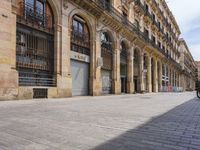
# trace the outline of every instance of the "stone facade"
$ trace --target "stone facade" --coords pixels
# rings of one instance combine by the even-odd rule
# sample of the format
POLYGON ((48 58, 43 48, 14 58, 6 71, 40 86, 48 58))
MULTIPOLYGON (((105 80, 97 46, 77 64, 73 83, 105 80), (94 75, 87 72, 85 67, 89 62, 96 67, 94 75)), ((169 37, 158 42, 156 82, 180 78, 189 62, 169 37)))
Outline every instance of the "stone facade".
MULTIPOLYGON (((131 94, 137 92, 142 93, 146 92, 173 91, 183 91, 183 86, 181 83, 181 76, 183 72, 179 59, 181 53, 179 47, 179 41, 180 31, 178 26, 165 1, 163 0, 137 0, 133 1, 109 0, 87 0, 83 1, 77 0, 47 0, 47 3, 50 8, 48 9, 40 4, 34 3, 44 11, 38 13, 37 6, 33 9, 28 6, 28 9, 25 1, 17 0, 2 0, 0 3, 0 31, 1 35, 0 40, 0 67, 1 71, 0 76, 0 100, 15 99, 29 99, 34 97, 34 89, 47 89, 47 98, 62 97, 69 97, 73 95, 73 75, 71 60, 73 33, 73 19, 81 20, 82 23, 86 25, 88 29, 89 45, 83 45, 90 50, 89 55, 90 61, 89 65, 88 84, 88 95, 98 96, 103 94, 102 70, 104 66, 105 59, 102 55, 102 48, 108 48, 102 45, 106 44, 111 47, 111 69, 109 78, 110 86, 110 93, 114 94, 129 93, 131 94), (38 14, 40 17, 37 23, 39 32, 46 33, 49 25, 49 17, 47 22, 42 22, 45 17, 43 13, 46 12, 53 16, 53 32, 50 34, 53 35, 53 47, 54 51, 53 58, 53 68, 52 79, 55 81, 53 86, 42 86, 38 83, 45 79, 46 84, 48 79, 35 76, 33 80, 29 75, 25 78, 19 70, 19 62, 21 58, 17 59, 16 54, 17 41, 16 41, 18 26, 22 24, 24 28, 38 19, 38 14), (22 3, 26 14, 28 10, 29 14, 22 15, 26 21, 20 20, 19 10, 22 3), (126 61, 122 63, 121 54, 123 50, 122 43, 125 43, 126 57, 126 61), (102 40, 102 33, 106 33, 106 40, 109 36, 110 43, 106 42, 102 40), (31 22, 27 22, 27 17, 32 17, 36 17, 31 22), (121 66, 125 68, 125 75, 123 75, 121 66), (27 85, 27 80, 33 82, 34 79, 34 87, 29 82, 27 85), (36 83, 41 86, 35 86, 36 83)), ((77 57, 80 61, 87 56, 85 54, 78 52, 77 57)), ((26 28, 36 28, 33 25, 26 28)), ((30 65, 23 66, 30 69, 30 65)), ((43 69, 42 66, 36 66, 43 69)), ((25 58, 30 58, 29 55, 25 58)), ((37 43, 37 47, 40 45, 37 43)))
POLYGON ((184 91, 190 91, 195 90, 196 74, 196 65, 192 55, 191 54, 187 45, 185 41, 186 40, 180 39, 179 42, 180 59, 180 63, 182 67, 181 80, 181 86, 182 86, 184 91))
POLYGON ((195 61, 196 66, 197 70, 196 69, 197 74, 196 72, 197 78, 197 80, 200 80, 200 61, 195 61))

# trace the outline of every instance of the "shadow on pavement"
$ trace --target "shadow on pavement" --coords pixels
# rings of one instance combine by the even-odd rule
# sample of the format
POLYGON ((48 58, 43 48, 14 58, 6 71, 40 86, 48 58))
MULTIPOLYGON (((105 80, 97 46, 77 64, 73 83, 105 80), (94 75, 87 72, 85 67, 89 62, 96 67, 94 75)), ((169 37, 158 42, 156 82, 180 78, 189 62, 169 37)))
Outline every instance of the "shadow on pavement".
POLYGON ((200 101, 197 97, 187 102, 178 106, 162 115, 158 117, 154 118, 150 121, 134 129, 130 130, 123 134, 92 149, 93 150, 143 150, 147 149, 158 150, 169 150, 173 149, 178 150, 187 150, 200 149, 200 101))

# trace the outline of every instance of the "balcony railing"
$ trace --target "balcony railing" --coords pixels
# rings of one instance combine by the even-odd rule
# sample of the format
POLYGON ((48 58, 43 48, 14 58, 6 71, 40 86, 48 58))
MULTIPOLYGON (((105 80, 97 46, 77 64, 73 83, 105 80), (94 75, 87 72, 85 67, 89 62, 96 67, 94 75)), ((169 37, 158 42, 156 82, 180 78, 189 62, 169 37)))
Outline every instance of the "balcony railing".
POLYGON ((18 17, 18 21, 23 22, 27 24, 31 24, 32 26, 36 26, 38 28, 42 28, 46 30, 52 31, 53 27, 49 24, 53 21, 51 16, 47 15, 44 10, 40 10, 39 8, 32 7, 34 6, 28 3, 22 2, 20 2, 20 5, 18 14, 17 19, 18 17))
MULTIPOLYGON (((168 58, 168 57, 164 50, 157 45, 156 46, 155 42, 152 42, 146 35, 145 37, 145 33, 140 31, 140 29, 135 24, 131 23, 128 19, 124 19, 124 16, 116 9, 109 3, 108 3, 104 0, 91 0, 104 11, 106 11, 111 15, 117 20, 125 25, 129 29, 133 32, 137 34, 141 39, 146 41, 148 43, 153 47, 158 50, 167 58, 168 58), (124 21, 125 20, 127 21, 124 21)), ((137 3, 144 11, 144 7, 141 3, 140 0, 135 0, 136 5, 137 3)), ((180 65, 174 60, 175 61, 177 66, 179 67, 180 65)), ((157 26, 159 26, 158 24, 157 26)))

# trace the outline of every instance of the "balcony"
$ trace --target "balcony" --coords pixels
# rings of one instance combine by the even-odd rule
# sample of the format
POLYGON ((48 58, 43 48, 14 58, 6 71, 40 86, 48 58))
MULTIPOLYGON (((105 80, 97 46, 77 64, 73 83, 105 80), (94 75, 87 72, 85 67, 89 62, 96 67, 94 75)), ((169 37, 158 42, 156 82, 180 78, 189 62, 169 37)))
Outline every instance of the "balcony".
MULTIPOLYGON (((168 57, 164 50, 157 45, 153 42, 146 36, 144 32, 141 32, 139 28, 134 24, 129 21, 128 19, 124 18, 124 16, 116 9, 109 3, 108 3, 104 0, 92 0, 96 7, 100 9, 109 15, 113 15, 111 16, 121 24, 126 26, 131 32, 135 34, 142 40, 146 42, 156 49, 161 53, 168 59, 168 57)), ((144 10, 144 6, 141 4, 140 0, 135 0, 135 3, 138 5, 144 10)), ((89 2, 87 3, 91 3, 91 1, 90 0, 86 0, 89 2)), ((157 26, 159 26, 158 24, 157 22, 157 26)), ((177 62, 177 66, 179 65, 177 62)), ((149 17, 151 14, 149 15, 148 13, 149 17)))

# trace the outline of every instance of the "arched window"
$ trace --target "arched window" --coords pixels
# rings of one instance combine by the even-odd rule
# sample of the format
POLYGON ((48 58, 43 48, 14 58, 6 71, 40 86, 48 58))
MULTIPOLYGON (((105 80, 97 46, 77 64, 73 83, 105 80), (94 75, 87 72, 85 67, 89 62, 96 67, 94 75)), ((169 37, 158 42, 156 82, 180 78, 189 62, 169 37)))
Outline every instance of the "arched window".
POLYGON ((101 55, 103 58, 103 68, 105 69, 112 70, 112 60, 113 46, 112 46, 113 44, 111 39, 108 33, 107 32, 103 32, 101 35, 101 55))
POLYGON ((53 21, 53 14, 50 6, 47 1, 41 0, 24 0, 18 4, 19 8, 17 15, 17 19, 16 48, 16 66, 19 73, 19 86, 55 86, 54 69, 54 44, 53 21))
POLYGON ((88 27, 86 23, 83 18, 82 18, 79 16, 75 15, 73 18, 72 25, 71 42, 71 50, 76 52, 88 55, 90 55, 90 37, 88 27))
POLYGON ((17 13, 18 15, 18 19, 20 19, 20 21, 25 21, 33 26, 41 27, 51 29, 53 26, 53 18, 51 9, 49 5, 46 1, 47 0, 24 0, 20 2, 19 3, 19 9, 17 13))
POLYGON ((127 62, 127 53, 128 49, 124 41, 122 41, 121 44, 121 49, 120 47, 121 54, 120 52, 120 57, 126 60, 127 62))

